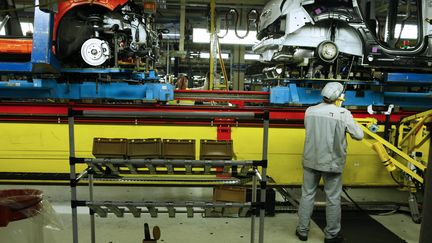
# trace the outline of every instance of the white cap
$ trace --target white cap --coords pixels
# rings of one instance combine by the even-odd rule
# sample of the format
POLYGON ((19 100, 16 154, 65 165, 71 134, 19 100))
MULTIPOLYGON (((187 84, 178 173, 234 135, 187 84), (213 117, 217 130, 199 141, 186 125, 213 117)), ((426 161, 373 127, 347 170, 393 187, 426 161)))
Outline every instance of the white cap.
POLYGON ((327 83, 323 89, 322 88, 321 94, 325 99, 331 102, 332 102, 338 99, 341 95, 343 91, 343 86, 341 83, 335 82, 331 82, 327 83))

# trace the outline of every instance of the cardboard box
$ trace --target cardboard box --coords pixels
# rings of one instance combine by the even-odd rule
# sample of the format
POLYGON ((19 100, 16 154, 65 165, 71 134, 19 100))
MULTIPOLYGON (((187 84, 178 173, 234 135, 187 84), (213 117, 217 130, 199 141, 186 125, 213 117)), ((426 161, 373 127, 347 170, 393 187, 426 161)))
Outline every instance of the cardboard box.
MULTIPOLYGON (((224 202, 245 203, 246 201, 246 188, 238 187, 230 187, 215 187, 213 195, 213 201, 218 202, 224 202)), ((233 207, 225 208, 217 207, 213 210, 211 215, 205 215, 212 217, 236 217, 243 216, 245 215, 240 215, 242 210, 238 207, 233 207)))
POLYGON ((223 186, 225 187, 215 187, 214 190, 213 197, 213 201, 230 202, 237 202, 242 203, 246 202, 246 188, 238 187, 229 187, 223 186))

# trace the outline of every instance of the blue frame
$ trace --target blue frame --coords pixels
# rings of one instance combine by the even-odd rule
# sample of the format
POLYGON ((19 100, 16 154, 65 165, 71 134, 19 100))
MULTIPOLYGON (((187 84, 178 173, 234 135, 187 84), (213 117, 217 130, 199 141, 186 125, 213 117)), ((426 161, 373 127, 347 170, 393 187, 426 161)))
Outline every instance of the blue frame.
MULTIPOLYGON (((44 12, 37 7, 35 7, 34 16, 34 28, 32 48, 31 58, 30 62, 0 62, 0 72, 5 73, 5 72, 10 73, 10 72, 17 73, 58 73, 60 69, 60 64, 52 52, 52 46, 54 15, 53 13, 48 13, 44 12)), ((35 4, 39 6, 39 0, 35 0, 35 4)))
POLYGON ((420 85, 418 84, 432 85, 432 74, 420 73, 421 74, 411 73, 389 73, 386 78, 386 82, 391 83, 402 83, 407 84, 411 83, 413 84, 420 85))
MULTIPOLYGON (((349 106, 369 106, 367 105, 383 106, 391 104, 405 108, 411 108, 430 109, 432 106, 432 92, 381 92, 370 90, 361 90, 359 91, 346 91, 344 105, 349 106)), ((299 87, 299 83, 303 84, 308 83, 320 84, 322 86, 329 81, 321 80, 285 80, 286 86, 282 86, 272 87, 270 91, 270 103, 275 104, 306 105, 304 106, 313 105, 321 102, 322 98, 320 94, 320 89, 314 89, 307 87, 299 87)), ((417 74, 395 73, 388 73, 386 81, 380 83, 376 81, 370 82, 358 82, 354 83, 350 82, 350 84, 364 84, 374 86, 394 86, 398 87, 403 86, 410 86, 415 85, 417 86, 432 85, 432 74, 417 74)))
POLYGON ((168 101, 173 100, 174 96, 174 88, 171 84, 157 83, 146 83, 139 85, 135 85, 124 82, 109 82, 99 83, 93 82, 71 83, 59 83, 53 79, 33 79, 32 82, 21 80, 11 80, 8 82, 0 82, 0 98, 7 99, 15 99, 19 98, 34 99, 68 99, 72 100, 89 99, 102 99, 125 100, 168 101))
MULTIPOLYGON (((10 80, 6 82, 0 82, 0 98, 21 99, 103 99, 126 100, 170 101, 174 99, 174 87, 169 84, 159 83, 159 78, 154 70, 147 72, 136 72, 132 69, 106 68, 61 69, 58 61, 52 51, 52 42, 54 17, 53 13, 47 13, 36 7, 34 15, 34 29, 31 58, 30 62, 0 62, 0 73, 13 74, 19 74, 28 76, 31 81, 25 80, 10 80), (50 73, 65 76, 72 74, 81 74, 82 80, 73 80, 73 83, 63 83, 53 79, 40 79, 32 78, 34 74, 48 74, 50 73), (97 74, 109 74, 114 80, 133 80, 145 84, 131 84, 127 82, 104 82, 98 83, 97 80, 93 82, 82 81, 96 79, 97 74)), ((39 1, 35 1, 37 6, 39 1)))

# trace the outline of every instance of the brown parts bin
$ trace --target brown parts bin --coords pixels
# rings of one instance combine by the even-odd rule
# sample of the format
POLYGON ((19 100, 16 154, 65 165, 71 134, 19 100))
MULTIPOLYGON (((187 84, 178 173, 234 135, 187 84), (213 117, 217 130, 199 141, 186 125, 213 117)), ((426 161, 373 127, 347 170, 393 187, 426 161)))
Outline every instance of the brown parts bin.
POLYGON ((246 188, 240 187, 216 186, 218 187, 214 187, 213 197, 213 201, 230 202, 237 202, 242 203, 246 202, 246 188))
POLYGON ((127 154, 128 158, 135 159, 156 159, 161 158, 162 154, 162 140, 159 138, 148 138, 146 139, 129 139, 127 142, 127 154))
POLYGON ((162 157, 165 159, 188 159, 193 160, 196 158, 195 153, 195 140, 191 139, 180 139, 182 140, 174 139, 163 139, 162 148, 162 157))
POLYGON ((127 152, 127 139, 123 138, 94 138, 93 143, 93 147, 92 154, 97 158, 123 158, 126 156, 127 152))
POLYGON ((231 140, 200 140, 200 159, 203 160, 213 160, 217 159, 224 160, 231 160, 233 157, 233 141, 231 140))

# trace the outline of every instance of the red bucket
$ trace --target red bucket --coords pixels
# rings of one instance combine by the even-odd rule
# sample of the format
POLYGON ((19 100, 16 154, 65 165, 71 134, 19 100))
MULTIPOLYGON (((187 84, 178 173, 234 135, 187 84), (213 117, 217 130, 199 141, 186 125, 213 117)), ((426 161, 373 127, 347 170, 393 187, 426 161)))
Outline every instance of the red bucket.
POLYGON ((31 217, 37 215, 41 211, 42 207, 42 202, 43 196, 42 191, 38 190, 30 189, 14 189, 10 190, 0 190, 0 227, 4 227, 8 225, 9 222, 23 219, 31 217))

